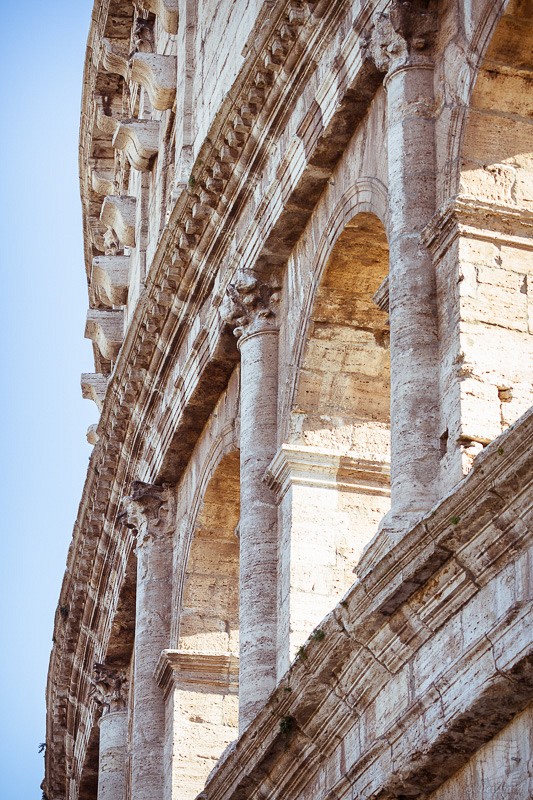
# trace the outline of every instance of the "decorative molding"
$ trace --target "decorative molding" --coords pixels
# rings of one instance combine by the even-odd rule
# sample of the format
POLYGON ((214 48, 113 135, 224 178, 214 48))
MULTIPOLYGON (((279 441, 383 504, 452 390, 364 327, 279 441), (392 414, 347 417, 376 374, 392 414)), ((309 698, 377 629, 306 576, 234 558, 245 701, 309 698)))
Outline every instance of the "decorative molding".
POLYGON ((377 307, 381 310, 387 313, 389 312, 389 276, 387 275, 373 296, 372 300, 377 307))
POLYGON ((141 4, 147 12, 151 12, 158 16, 164 29, 171 35, 177 35, 179 19, 179 11, 178 0, 141 0, 141 4))
POLYGON ((112 147, 124 151, 132 167, 140 171, 147 171, 151 168, 153 159, 157 155, 159 144, 160 121, 130 119, 119 122, 112 139, 112 147))
POLYGON ((101 290, 100 299, 110 306, 124 306, 127 302, 130 266, 130 256, 120 255, 104 255, 93 258, 93 267, 91 279, 91 285, 97 287, 101 290))
POLYGON ((120 350, 124 336, 124 314, 122 310, 111 310, 89 309, 87 316, 85 331, 85 338, 91 339, 97 346, 103 357, 111 361, 115 361, 120 350))
POLYGON ((82 398, 94 401, 100 411, 102 407, 107 389, 109 378, 109 376, 97 373, 82 373, 81 378, 81 382, 82 398))
POLYGON ((276 316, 280 297, 280 285, 276 282, 268 283, 262 282, 251 274, 242 272, 228 285, 226 301, 221 308, 221 315, 224 321, 234 328, 234 334, 237 338, 266 330, 277 330, 277 324, 276 316))
POLYGON ((218 693, 238 694, 239 672, 239 658, 231 654, 215 654, 200 652, 166 649, 161 654, 154 675, 158 684, 163 690, 166 698, 173 689, 196 689, 203 691, 210 689, 218 693))
POLYGON ((131 65, 131 80, 141 85, 146 90, 152 106, 156 109, 162 111, 172 108, 176 94, 177 70, 177 60, 175 56, 141 52, 134 55, 131 65))
POLYGON ((458 195, 438 210, 422 233, 422 241, 435 258, 440 260, 443 254, 459 236, 480 239, 533 248, 533 211, 528 208, 483 201, 468 195, 458 195))
POLYGON ((161 534, 166 534, 171 532, 174 520, 174 499, 172 489, 169 484, 150 484, 139 481, 133 481, 131 487, 131 494, 123 498, 122 505, 123 511, 120 517, 126 527, 134 532, 136 539, 136 552, 141 547, 161 534))
POLYGON ((361 492, 386 497, 390 495, 390 462, 376 458, 372 459, 353 453, 346 454, 338 451, 321 449, 309 446, 283 444, 275 455, 265 474, 265 481, 280 499, 292 485, 314 486, 345 491, 361 492))
POLYGON ((124 246, 135 247, 136 198, 128 196, 106 196, 102 205, 100 216, 100 222, 112 229, 116 233, 119 240, 124 246))
POLYGON ((112 668, 103 664, 95 663, 93 667, 93 673, 90 680, 91 686, 89 695, 101 710, 102 715, 106 715, 114 712, 126 710, 128 691, 128 683, 125 671, 121 669, 112 668))

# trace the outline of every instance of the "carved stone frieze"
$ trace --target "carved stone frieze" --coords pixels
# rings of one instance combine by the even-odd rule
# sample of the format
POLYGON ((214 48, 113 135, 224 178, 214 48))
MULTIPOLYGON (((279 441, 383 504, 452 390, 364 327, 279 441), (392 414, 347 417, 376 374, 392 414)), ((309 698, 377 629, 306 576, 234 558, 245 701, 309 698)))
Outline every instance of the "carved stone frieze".
POLYGON ((275 329, 277 325, 276 315, 280 297, 280 285, 276 282, 268 283, 262 282, 251 274, 242 272, 228 285, 226 298, 221 307, 221 315, 225 322, 234 327, 234 334, 237 338, 266 329, 275 329))
POLYGON ((91 686, 89 695, 101 709, 102 715, 118 711, 122 711, 126 708, 128 692, 128 682, 126 676, 125 671, 121 669, 116 669, 103 664, 95 663, 93 666, 93 673, 90 680, 91 686))

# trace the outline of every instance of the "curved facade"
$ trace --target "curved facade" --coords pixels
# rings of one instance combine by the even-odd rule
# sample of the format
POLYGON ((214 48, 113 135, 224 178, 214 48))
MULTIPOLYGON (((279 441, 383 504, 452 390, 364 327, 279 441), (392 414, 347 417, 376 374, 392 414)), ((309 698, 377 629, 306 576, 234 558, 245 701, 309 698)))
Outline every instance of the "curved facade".
POLYGON ((79 161, 89 302, 85 335, 93 341, 95 372, 82 375, 82 392, 96 403, 100 420, 87 431, 93 449, 58 604, 47 692, 46 800, 167 800, 260 798, 477 800, 482 796, 526 800, 532 796, 533 649, 532 506, 532 289, 533 173, 531 109, 533 14, 526 0, 96 0, 89 35, 83 87, 79 161))

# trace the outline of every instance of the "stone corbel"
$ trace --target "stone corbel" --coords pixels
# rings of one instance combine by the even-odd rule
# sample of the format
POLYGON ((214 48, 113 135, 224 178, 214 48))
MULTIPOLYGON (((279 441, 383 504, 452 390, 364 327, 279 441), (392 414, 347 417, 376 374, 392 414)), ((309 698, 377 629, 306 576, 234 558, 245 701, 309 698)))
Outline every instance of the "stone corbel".
POLYGON ((103 302, 108 301, 109 306, 121 306, 125 305, 127 301, 130 264, 130 257, 123 255, 106 255, 93 258, 92 265, 92 284, 98 287, 101 291, 100 297, 103 302))
POLYGON ((135 247, 135 230, 136 198, 128 196, 106 196, 101 209, 100 220, 103 224, 115 231, 119 240, 124 246, 131 247, 135 247))
POLYGON ((122 310, 109 310, 89 309, 87 316, 85 332, 85 338, 91 339, 98 347, 103 357, 111 361, 115 361, 118 355, 123 340, 124 332, 124 315, 122 310))
POLYGON ((177 34, 178 28, 179 15, 178 6, 178 0, 142 0, 142 4, 145 10, 153 13, 160 18, 161 23, 164 29, 169 33, 173 35, 177 34))
POLYGON ((264 283, 251 274, 242 272, 236 276, 233 282, 228 285, 227 295, 221 307, 221 315, 223 320, 234 328, 234 334, 237 338, 269 328, 276 329, 280 287, 278 282, 264 283))
POLYGON ((111 115, 111 113, 107 113, 109 109, 105 108, 103 97, 99 96, 95 97, 96 111, 96 126, 101 132, 113 137, 119 125, 119 120, 111 115))
POLYGON ((118 74, 127 79, 129 71, 128 50, 128 42, 122 39, 112 39, 104 38, 102 41, 102 55, 101 64, 104 71, 111 73, 118 74))
POLYGON ((91 678, 91 687, 89 695, 101 709, 102 715, 125 710, 127 702, 128 684, 124 670, 114 668, 101 664, 95 663, 93 667, 93 674, 91 678))
POLYGON ((156 681, 163 691, 165 698, 175 688, 179 689, 238 695, 239 669, 239 658, 231 654, 215 654, 166 649, 162 652, 154 674, 156 681))
POLYGON ((151 103, 154 108, 162 111, 172 108, 176 93, 177 71, 177 60, 174 56, 149 53, 138 53, 134 55, 131 67, 131 79, 142 86, 147 92, 151 103))
POLYGON ((160 123, 156 121, 132 119, 118 122, 112 140, 112 146, 116 149, 123 150, 132 167, 140 171, 146 171, 150 169, 154 156, 158 153, 160 123))
POLYGON ((81 378, 82 398, 93 400, 100 411, 102 408, 108 384, 109 376, 98 373, 82 373, 81 378))
POLYGON ((115 190, 114 181, 114 174, 112 171, 100 172, 96 172, 96 170, 92 170, 91 175, 91 185, 94 192, 100 196, 104 196, 114 194, 115 190))

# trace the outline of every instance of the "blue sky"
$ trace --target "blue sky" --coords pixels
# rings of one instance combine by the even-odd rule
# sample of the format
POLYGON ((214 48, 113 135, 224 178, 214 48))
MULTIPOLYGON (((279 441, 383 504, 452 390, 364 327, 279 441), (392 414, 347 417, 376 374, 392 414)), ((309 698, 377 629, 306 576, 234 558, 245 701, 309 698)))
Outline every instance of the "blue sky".
POLYGON ((2 102, 0 196, 0 263, 3 289, 0 296, 1 438, 1 527, 0 624, 1 631, 0 680, 2 719, 0 727, 0 800, 39 800, 44 761, 37 748, 45 736, 45 686, 54 616, 70 538, 91 450, 84 437, 88 425, 98 420, 95 404, 80 397, 79 373, 93 370, 90 344, 83 337, 87 298, 83 258, 77 164, 79 113, 84 55, 93 0, 30 0, 2 4, 5 36, 0 53, 0 96, 2 102))

